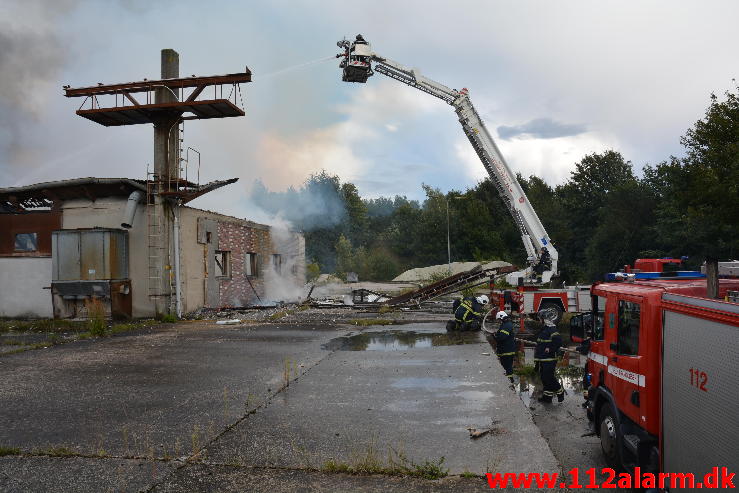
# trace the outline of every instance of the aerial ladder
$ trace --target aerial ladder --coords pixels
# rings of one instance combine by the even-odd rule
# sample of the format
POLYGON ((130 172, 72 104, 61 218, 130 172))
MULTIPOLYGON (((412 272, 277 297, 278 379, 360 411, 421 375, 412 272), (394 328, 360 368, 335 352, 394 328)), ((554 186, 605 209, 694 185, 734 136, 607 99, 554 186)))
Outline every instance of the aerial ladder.
POLYGON ((511 273, 506 276, 507 282, 516 286, 521 278, 527 283, 537 283, 535 268, 543 260, 544 269, 541 273, 540 283, 546 283, 558 274, 558 253, 516 177, 506 162, 471 101, 467 89, 456 90, 429 79, 420 74, 418 70, 409 68, 375 53, 361 35, 357 35, 355 41, 341 40, 337 44, 344 51, 335 57, 341 58, 340 66, 343 70, 342 81, 364 83, 376 72, 380 73, 438 98, 454 107, 465 134, 472 145, 503 201, 507 206, 520 233, 527 255, 529 266, 525 269, 511 273), (549 260, 541 258, 543 247, 549 253, 549 260))

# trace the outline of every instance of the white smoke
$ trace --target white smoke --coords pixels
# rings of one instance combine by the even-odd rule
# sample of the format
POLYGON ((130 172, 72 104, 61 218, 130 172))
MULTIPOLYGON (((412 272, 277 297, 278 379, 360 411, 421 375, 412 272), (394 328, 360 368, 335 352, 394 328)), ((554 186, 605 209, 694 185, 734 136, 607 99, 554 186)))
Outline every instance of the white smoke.
POLYGON ((270 235, 271 239, 273 256, 268 261, 268 266, 265 270, 265 303, 274 302, 300 302, 306 297, 305 286, 305 267, 304 242, 300 234, 292 230, 288 222, 277 216, 271 222, 270 235))

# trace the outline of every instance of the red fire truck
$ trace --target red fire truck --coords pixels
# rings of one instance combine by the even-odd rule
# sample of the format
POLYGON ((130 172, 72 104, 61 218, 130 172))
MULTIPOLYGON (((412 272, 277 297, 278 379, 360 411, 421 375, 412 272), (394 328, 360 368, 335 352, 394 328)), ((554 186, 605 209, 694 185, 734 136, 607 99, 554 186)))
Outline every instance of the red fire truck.
POLYGON ((580 318, 581 324, 572 326, 574 340, 586 336, 581 352, 588 354, 585 379, 587 413, 600 440, 606 460, 616 468, 629 470, 638 466, 645 472, 693 473, 700 479, 714 467, 728 467, 731 472, 739 472, 739 384, 739 303, 724 300, 739 289, 739 279, 719 279, 719 299, 706 298, 706 277, 699 272, 636 272, 607 275, 609 281, 596 283, 591 287, 592 311, 580 318))

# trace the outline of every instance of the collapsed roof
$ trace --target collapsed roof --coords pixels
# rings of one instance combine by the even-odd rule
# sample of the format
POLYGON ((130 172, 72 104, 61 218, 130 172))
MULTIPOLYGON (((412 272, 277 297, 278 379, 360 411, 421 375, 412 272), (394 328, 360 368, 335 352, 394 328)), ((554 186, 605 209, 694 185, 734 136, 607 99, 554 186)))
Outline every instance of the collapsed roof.
MULTIPOLYGON (((98 198, 116 196, 126 197, 134 191, 147 192, 147 182, 143 180, 124 178, 101 178, 87 177, 34 184, 18 187, 0 188, 0 213, 23 213, 30 209, 47 208, 53 208, 55 203, 82 198, 94 201, 98 198)), ((186 203, 204 194, 232 183, 236 182, 238 177, 226 180, 219 180, 201 185, 179 179, 170 190, 162 194, 176 197, 186 203)))

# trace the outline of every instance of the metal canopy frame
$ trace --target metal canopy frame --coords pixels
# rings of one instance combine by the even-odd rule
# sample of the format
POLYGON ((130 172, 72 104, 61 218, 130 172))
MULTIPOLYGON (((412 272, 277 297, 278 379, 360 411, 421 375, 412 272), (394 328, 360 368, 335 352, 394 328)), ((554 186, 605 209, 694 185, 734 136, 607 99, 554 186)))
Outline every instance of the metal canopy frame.
POLYGON ((218 76, 212 76, 148 80, 133 82, 75 88, 64 86, 65 97, 84 97, 83 103, 77 111, 78 115, 105 126, 118 126, 155 123, 160 120, 179 116, 181 120, 206 119, 245 116, 240 84, 251 82, 251 72, 247 67, 245 72, 218 76), (170 92, 178 101, 155 103, 155 93, 158 89, 170 92), (102 105, 99 100, 100 96, 113 97, 112 104, 102 105), (210 92, 209 87, 214 93, 211 99, 197 100, 205 92, 210 92), (228 89, 224 98, 224 85, 228 89), (142 99, 141 92, 145 95, 142 99))

